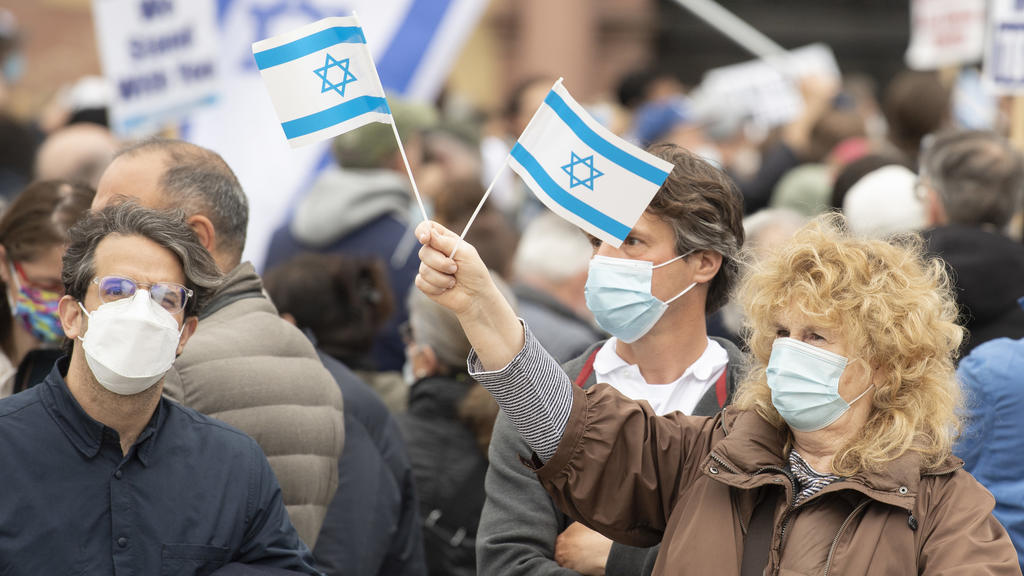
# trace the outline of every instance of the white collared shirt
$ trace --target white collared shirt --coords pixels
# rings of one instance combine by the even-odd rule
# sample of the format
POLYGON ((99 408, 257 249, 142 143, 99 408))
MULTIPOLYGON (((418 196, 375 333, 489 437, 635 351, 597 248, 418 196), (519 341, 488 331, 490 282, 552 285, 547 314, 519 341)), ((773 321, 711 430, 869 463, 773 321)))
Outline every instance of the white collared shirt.
POLYGON ((617 338, 611 337, 596 354, 593 366, 597 382, 606 383, 628 397, 638 400, 646 400, 659 416, 675 411, 680 411, 688 415, 692 414, 700 400, 715 383, 725 369, 728 362, 728 354, 722 346, 709 338, 707 346, 701 356, 675 381, 667 384, 650 384, 644 379, 638 366, 634 364, 629 364, 616 353, 617 338))

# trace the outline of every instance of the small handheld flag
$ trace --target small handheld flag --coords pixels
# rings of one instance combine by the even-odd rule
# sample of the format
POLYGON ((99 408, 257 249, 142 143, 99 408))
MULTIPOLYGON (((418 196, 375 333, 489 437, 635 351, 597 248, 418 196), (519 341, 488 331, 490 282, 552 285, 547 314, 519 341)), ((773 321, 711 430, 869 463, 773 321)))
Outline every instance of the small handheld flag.
POLYGON ((372 122, 391 123, 390 111, 361 27, 356 17, 331 17, 253 44, 254 58, 266 85, 288 141, 294 147, 333 137, 372 122))
POLYGON ((350 17, 329 17, 277 36, 253 43, 253 54, 289 143, 293 148, 333 137, 373 122, 390 124, 407 170, 416 200, 425 220, 427 215, 383 90, 375 65, 358 19, 354 14, 350 17))
POLYGON ((572 98, 559 78, 510 152, 509 164, 541 201, 552 211, 603 241, 618 247, 625 239, 673 168, 671 163, 656 157, 618 137, 598 123, 572 98))

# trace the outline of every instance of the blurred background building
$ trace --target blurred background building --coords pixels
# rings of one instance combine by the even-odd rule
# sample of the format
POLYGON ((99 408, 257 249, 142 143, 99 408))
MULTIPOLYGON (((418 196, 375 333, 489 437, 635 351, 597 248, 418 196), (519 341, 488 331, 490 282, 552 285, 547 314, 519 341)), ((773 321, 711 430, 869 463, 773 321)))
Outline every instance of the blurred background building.
MULTIPOLYGON (((522 79, 539 75, 564 76, 568 87, 582 99, 590 100, 613 96, 618 80, 630 69, 650 69, 667 72, 692 87, 709 68, 751 59, 751 55, 671 0, 491 0, 484 16, 466 44, 450 78, 448 93, 486 112, 499 108, 510 90, 522 79)), ((909 3, 880 0, 790 0, 767 2, 755 0, 724 0, 719 2, 787 49, 825 40, 833 49, 845 73, 866 73, 881 87, 903 66, 903 55, 909 36, 909 3)), ((100 73, 90 0, 8 0, 3 4, 15 15, 24 36, 25 75, 9 96, 11 110, 22 116, 37 115, 59 87, 83 75, 100 73)))

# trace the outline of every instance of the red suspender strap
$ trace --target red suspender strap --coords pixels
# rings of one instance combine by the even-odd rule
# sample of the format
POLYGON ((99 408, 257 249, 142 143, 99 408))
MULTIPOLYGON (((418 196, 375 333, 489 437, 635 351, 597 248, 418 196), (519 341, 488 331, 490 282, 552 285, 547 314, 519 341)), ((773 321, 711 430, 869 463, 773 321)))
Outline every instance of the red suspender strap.
POLYGON ((574 385, 583 389, 585 383, 593 372, 593 365, 597 352, 601 349, 599 347, 593 351, 587 359, 581 371, 574 381, 574 385))
POLYGON ((726 367, 718 379, 715 384, 717 400, 720 408, 724 408, 728 399, 727 388, 727 374, 728 368, 726 367))

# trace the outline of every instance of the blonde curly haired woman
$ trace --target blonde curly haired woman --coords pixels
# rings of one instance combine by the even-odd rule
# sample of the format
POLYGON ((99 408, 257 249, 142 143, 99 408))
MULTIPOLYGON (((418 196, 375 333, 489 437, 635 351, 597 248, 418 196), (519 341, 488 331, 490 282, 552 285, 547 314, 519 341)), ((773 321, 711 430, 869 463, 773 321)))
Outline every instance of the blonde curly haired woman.
POLYGON ((627 399, 608 386, 576 389, 501 299, 470 245, 461 247, 454 262, 448 257, 458 237, 436 225, 422 224, 417 232, 423 245, 418 287, 457 314, 475 350, 469 360, 473 376, 491 391, 533 450, 539 479, 564 512, 613 539, 642 547, 663 541, 653 574, 1021 574, 1015 551, 1004 529, 992 515, 994 501, 951 454, 961 399, 952 361, 963 335, 942 262, 924 260, 917 239, 889 242, 849 236, 839 215, 817 219, 749 273, 739 293, 748 319, 752 367, 734 404, 715 417, 656 416, 647 404, 627 399))

